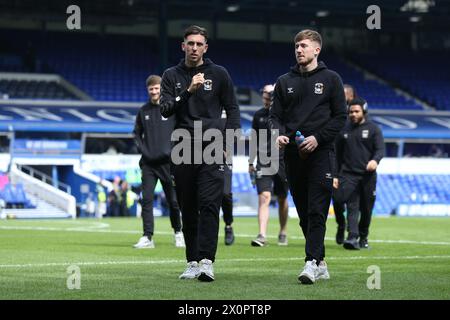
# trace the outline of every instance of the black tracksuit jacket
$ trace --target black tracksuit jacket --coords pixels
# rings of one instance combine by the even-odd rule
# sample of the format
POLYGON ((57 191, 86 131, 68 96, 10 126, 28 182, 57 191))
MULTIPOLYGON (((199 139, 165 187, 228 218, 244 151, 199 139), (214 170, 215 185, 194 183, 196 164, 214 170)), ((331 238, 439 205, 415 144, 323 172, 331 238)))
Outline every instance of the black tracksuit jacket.
POLYGON ((332 149, 335 138, 344 125, 346 118, 346 104, 342 81, 339 75, 335 72, 328 69, 323 62, 319 62, 317 68, 309 72, 300 72, 298 65, 291 68, 290 72, 280 77, 277 81, 275 88, 273 105, 270 110, 270 115, 269 120, 271 129, 278 129, 280 135, 284 135, 290 138, 290 147, 295 146, 295 134, 298 129, 306 137, 312 135, 317 139, 319 149, 332 149))
POLYGON ((228 129, 236 129, 240 128, 240 114, 234 92, 234 87, 231 79, 226 69, 221 66, 215 64, 209 59, 205 59, 203 64, 197 67, 190 68, 185 65, 183 58, 178 65, 170 68, 165 71, 162 78, 160 107, 162 116, 168 117, 174 114, 176 115, 176 129, 180 128, 187 129, 193 136, 194 128, 194 121, 202 121, 202 131, 212 128, 221 130, 228 129), (187 91, 193 76, 198 73, 204 73, 205 84, 191 94, 187 91), (227 120, 224 128, 224 123, 221 117, 223 108, 227 114, 227 120))
POLYGON ((366 118, 365 122, 359 125, 355 125, 349 121, 336 139, 336 153, 338 168, 338 172, 346 173, 363 174, 367 173, 366 168, 369 161, 374 159, 378 164, 384 156, 384 142, 381 130, 377 125, 366 118))
POLYGON ((142 106, 137 114, 133 134, 134 132, 134 138, 139 151, 142 154, 141 161, 147 164, 156 164, 169 163, 171 152, 171 141, 170 137, 175 125, 175 117, 170 117, 166 118, 161 115, 160 110, 160 106, 149 101, 142 106))

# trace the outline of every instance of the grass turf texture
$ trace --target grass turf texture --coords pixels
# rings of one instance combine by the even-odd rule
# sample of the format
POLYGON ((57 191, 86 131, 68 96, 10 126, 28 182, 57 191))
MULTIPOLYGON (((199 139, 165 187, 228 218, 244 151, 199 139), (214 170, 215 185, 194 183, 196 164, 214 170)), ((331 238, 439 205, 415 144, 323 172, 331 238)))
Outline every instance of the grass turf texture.
POLYGON ((173 235, 168 218, 156 218, 155 249, 138 250, 131 248, 141 235, 141 220, 134 218, 59 220, 0 220, 0 299, 166 299, 171 300, 198 299, 241 300, 275 299, 292 300, 332 299, 450 299, 450 218, 374 218, 372 223, 369 250, 348 251, 334 243, 336 225, 334 219, 329 219, 327 226, 326 254, 331 280, 320 280, 311 286, 298 284, 297 276, 304 264, 304 241, 296 219, 290 218, 288 228, 289 245, 285 248, 277 245, 278 220, 272 216, 269 226, 269 246, 262 248, 251 247, 250 242, 257 233, 257 218, 236 218, 234 224, 236 239, 233 246, 224 246, 223 221, 220 226, 219 245, 215 267, 216 282, 204 283, 194 280, 179 280, 178 275, 185 269, 184 248, 174 248, 173 235), (67 267, 75 264, 81 269, 81 290, 69 290, 66 284, 68 276, 67 267), (371 274, 367 273, 367 267, 377 265, 381 272, 381 290, 368 290, 366 283, 371 274))

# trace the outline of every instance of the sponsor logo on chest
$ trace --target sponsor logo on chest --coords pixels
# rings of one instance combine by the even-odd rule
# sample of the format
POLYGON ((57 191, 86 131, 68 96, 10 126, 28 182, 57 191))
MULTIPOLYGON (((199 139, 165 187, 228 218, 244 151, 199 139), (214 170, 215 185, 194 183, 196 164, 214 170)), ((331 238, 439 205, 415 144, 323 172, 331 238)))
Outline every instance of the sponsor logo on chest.
POLYGON ((314 87, 314 93, 317 94, 321 94, 319 95, 323 94, 323 91, 324 87, 323 83, 316 83, 314 87))
POLYGON ((203 84, 203 87, 205 91, 210 91, 212 90, 212 86, 213 84, 212 80, 208 79, 206 79, 203 84))
POLYGON ((362 130, 362 137, 363 139, 367 139, 369 136, 369 130, 362 130))

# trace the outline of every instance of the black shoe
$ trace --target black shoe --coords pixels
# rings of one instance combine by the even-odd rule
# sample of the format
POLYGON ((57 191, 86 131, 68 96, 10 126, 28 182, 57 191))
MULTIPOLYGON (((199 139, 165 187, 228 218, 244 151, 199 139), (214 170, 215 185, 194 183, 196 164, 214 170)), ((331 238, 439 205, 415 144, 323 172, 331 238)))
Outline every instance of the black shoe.
POLYGON ((357 238, 350 238, 346 240, 343 243, 344 248, 350 250, 359 250, 360 248, 360 246, 357 238))
POLYGON ((234 237, 233 228, 230 226, 226 226, 225 229, 225 245, 232 245, 234 242, 234 237))
POLYGON ((344 243, 345 233, 345 228, 339 228, 337 229, 336 238, 336 242, 338 245, 342 245, 344 243))
POLYGON ((360 239, 359 241, 359 245, 361 249, 368 249, 370 248, 368 242, 368 240, 366 239, 360 239))

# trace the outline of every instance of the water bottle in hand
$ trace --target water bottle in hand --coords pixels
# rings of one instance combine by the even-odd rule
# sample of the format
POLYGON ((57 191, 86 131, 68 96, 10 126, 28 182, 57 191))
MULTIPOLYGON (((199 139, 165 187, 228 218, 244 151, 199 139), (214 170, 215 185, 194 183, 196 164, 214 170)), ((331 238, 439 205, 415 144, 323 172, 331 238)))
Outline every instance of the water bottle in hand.
POLYGON ((300 146, 301 144, 305 139, 305 137, 300 133, 302 132, 298 131, 296 132, 295 141, 298 148, 299 155, 301 159, 306 159, 308 155, 300 150, 300 146))
POLYGON ((298 147, 302 142, 303 142, 305 138, 301 133, 302 132, 298 131, 296 132, 295 141, 298 147))
POLYGON ((254 170, 250 172, 250 177, 252 186, 255 186, 256 184, 256 171, 254 170))

